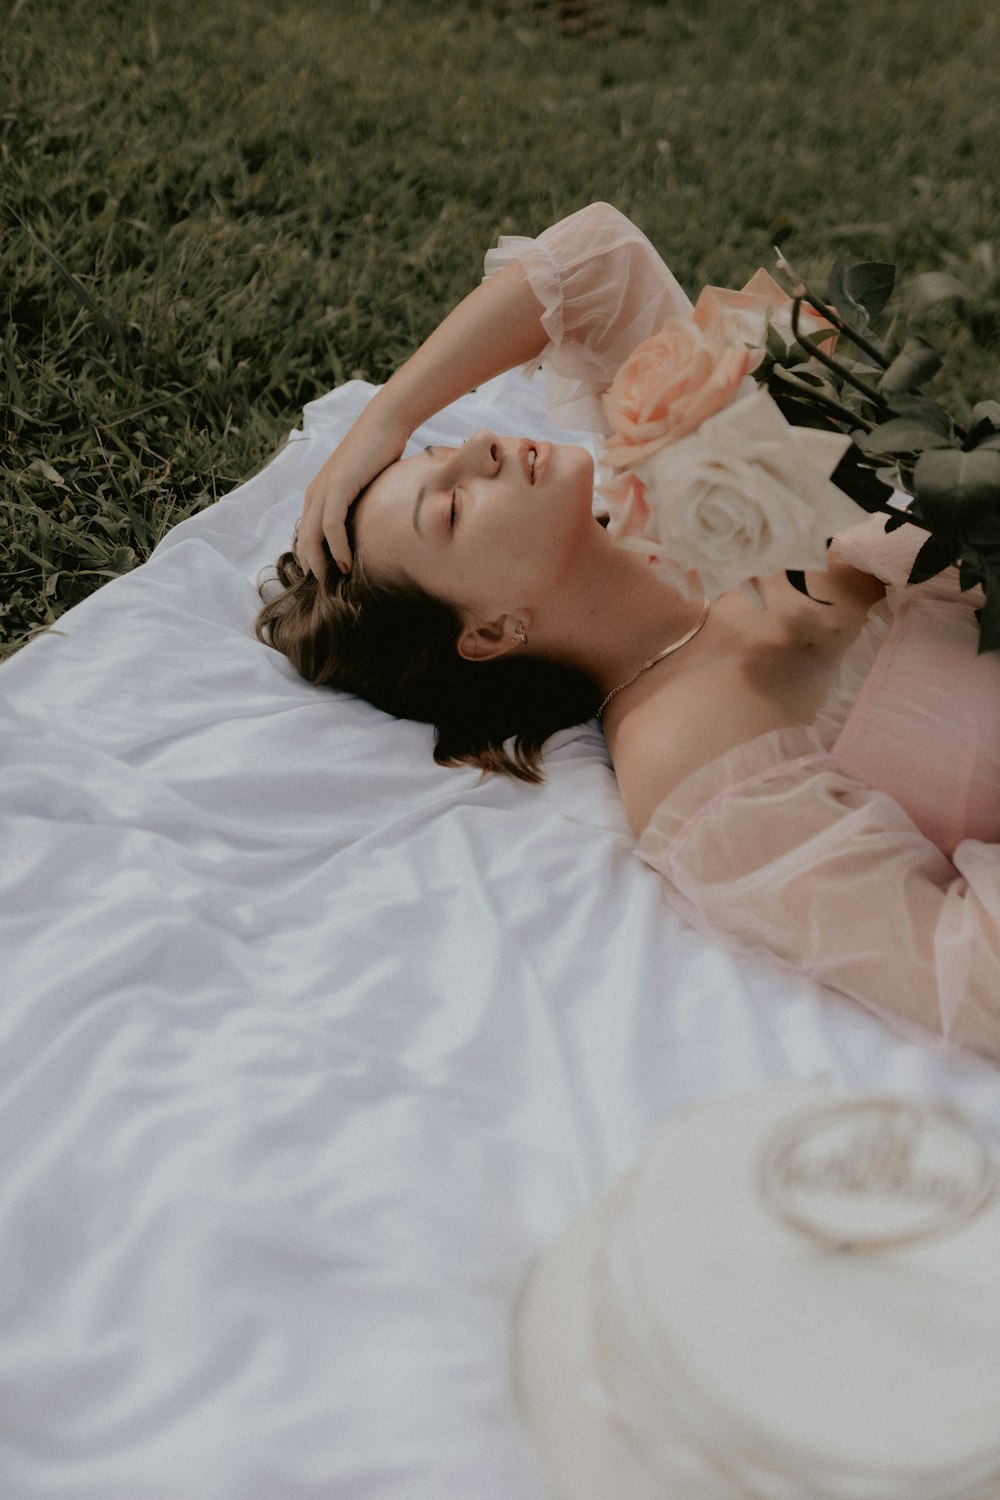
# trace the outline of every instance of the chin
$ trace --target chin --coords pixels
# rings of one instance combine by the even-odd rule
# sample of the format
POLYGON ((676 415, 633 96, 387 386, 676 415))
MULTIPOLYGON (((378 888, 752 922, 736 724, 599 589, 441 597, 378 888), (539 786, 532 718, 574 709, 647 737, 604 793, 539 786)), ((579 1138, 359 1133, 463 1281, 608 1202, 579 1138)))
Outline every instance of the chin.
POLYGON ((592 504, 594 484, 594 459, 588 450, 578 444, 562 444, 554 446, 554 450, 559 456, 559 473, 560 481, 573 491, 581 500, 585 499, 589 510, 592 504))

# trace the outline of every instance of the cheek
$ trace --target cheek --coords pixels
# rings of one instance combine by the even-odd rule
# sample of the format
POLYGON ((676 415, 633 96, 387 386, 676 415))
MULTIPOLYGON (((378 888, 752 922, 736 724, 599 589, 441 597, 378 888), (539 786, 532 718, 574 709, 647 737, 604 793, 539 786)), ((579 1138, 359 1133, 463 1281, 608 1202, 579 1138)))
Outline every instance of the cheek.
POLYGON ((579 466, 581 474, 584 478, 588 487, 593 488, 594 470, 594 459, 588 450, 581 447, 575 449, 576 461, 579 466))
POLYGON ((594 483, 594 460, 587 450, 577 445, 568 445, 560 449, 560 458, 565 455, 562 466, 566 484, 571 487, 576 497, 588 501, 592 499, 594 483))

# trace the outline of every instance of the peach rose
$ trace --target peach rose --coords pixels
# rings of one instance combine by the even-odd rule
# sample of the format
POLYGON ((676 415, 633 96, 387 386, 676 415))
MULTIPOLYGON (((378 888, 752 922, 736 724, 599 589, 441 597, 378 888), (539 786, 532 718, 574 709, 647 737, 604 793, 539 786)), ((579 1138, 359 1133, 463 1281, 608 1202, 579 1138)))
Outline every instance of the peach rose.
POLYGON ((630 471, 621 471, 597 487, 597 492, 607 499, 610 513, 609 532, 615 536, 641 535, 650 526, 652 511, 646 496, 646 487, 640 478, 630 471))
POLYGON ((751 356, 728 319, 721 315, 706 317, 701 325, 688 316, 671 317, 659 332, 639 345, 618 371, 602 402, 611 428, 601 461, 611 469, 634 468, 667 443, 674 442, 694 431, 701 422, 727 404, 747 372, 751 356))
POLYGON ((738 586, 759 604, 765 603, 758 580, 785 569, 824 570, 827 538, 866 519, 868 514, 828 479, 852 440, 845 434, 790 425, 766 391, 758 387, 706 421, 697 432, 653 454, 636 477, 643 486, 644 519, 641 525, 628 524, 618 542, 651 558, 659 574, 689 596, 703 590, 712 599, 738 586))
MULTIPOLYGON (((794 340, 791 317, 793 301, 767 271, 760 268, 741 291, 712 286, 703 288, 695 305, 693 319, 700 327, 711 328, 723 316, 729 319, 738 339, 751 349, 750 372, 757 368, 763 359, 768 322, 778 330, 789 347, 794 340)), ((832 324, 810 307, 803 305, 800 312, 799 324, 801 332, 811 337, 824 328, 832 329, 832 324)), ((831 353, 836 337, 835 333, 820 345, 824 352, 831 353)))

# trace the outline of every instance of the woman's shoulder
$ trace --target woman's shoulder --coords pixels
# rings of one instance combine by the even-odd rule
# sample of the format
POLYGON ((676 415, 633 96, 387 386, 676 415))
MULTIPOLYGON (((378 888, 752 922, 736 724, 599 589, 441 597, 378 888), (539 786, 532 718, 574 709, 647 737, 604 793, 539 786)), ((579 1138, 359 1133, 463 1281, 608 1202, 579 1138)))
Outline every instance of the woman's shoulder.
POLYGON ((638 682, 606 716, 605 731, 629 823, 637 833, 646 826, 654 810, 697 771, 706 769, 698 784, 707 797, 730 783, 735 772, 731 752, 758 740, 775 765, 801 754, 801 733, 815 736, 816 718, 838 677, 845 654, 864 629, 872 607, 885 592, 871 577, 838 562, 829 572, 809 576, 810 588, 826 605, 804 598, 782 574, 765 582, 768 609, 761 610, 735 592, 717 600, 705 630, 682 654, 638 682))
POLYGON ((801 735, 814 733, 796 722, 786 706, 760 693, 741 691, 730 664, 722 661, 670 684, 669 689, 648 689, 605 730, 627 820, 637 837, 648 824, 655 811, 683 785, 691 787, 696 776, 695 802, 709 799, 732 784, 737 765, 752 765, 754 772, 781 764, 801 752, 801 735), (747 761, 747 748, 757 746, 747 761))
POLYGON ((662 722, 657 733, 645 733, 634 718, 612 755, 626 818, 638 838, 656 818, 659 826, 681 830, 722 799, 730 801, 757 784, 787 775, 800 778, 805 768, 826 766, 829 758, 814 728, 809 725, 783 722, 782 716, 764 711, 752 727, 744 717, 739 731, 723 715, 715 719, 701 718, 695 731, 671 736, 662 722))

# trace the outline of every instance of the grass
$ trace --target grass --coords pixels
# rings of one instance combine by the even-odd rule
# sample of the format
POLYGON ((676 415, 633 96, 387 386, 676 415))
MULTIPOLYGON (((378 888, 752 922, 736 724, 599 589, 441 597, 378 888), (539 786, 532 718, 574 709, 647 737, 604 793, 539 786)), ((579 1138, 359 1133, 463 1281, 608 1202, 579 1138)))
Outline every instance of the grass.
POLYGON ((141 562, 169 527, 232 488, 273 453, 307 401, 353 375, 381 381, 480 276, 483 250, 501 233, 530 233, 595 197, 610 199, 645 228, 686 285, 742 282, 779 240, 790 259, 820 280, 834 255, 897 261, 904 270, 945 266, 971 283, 981 298, 973 331, 958 340, 949 393, 976 399, 995 393, 1000 300, 1000 208, 995 171, 1000 26, 992 0, 801 0, 734 7, 726 0, 590 0, 600 24, 579 35, 560 27, 557 0, 89 0, 5 0, 0 7, 0 389, 3 393, 0 511, 0 653, 8 653, 101 583, 141 562))

